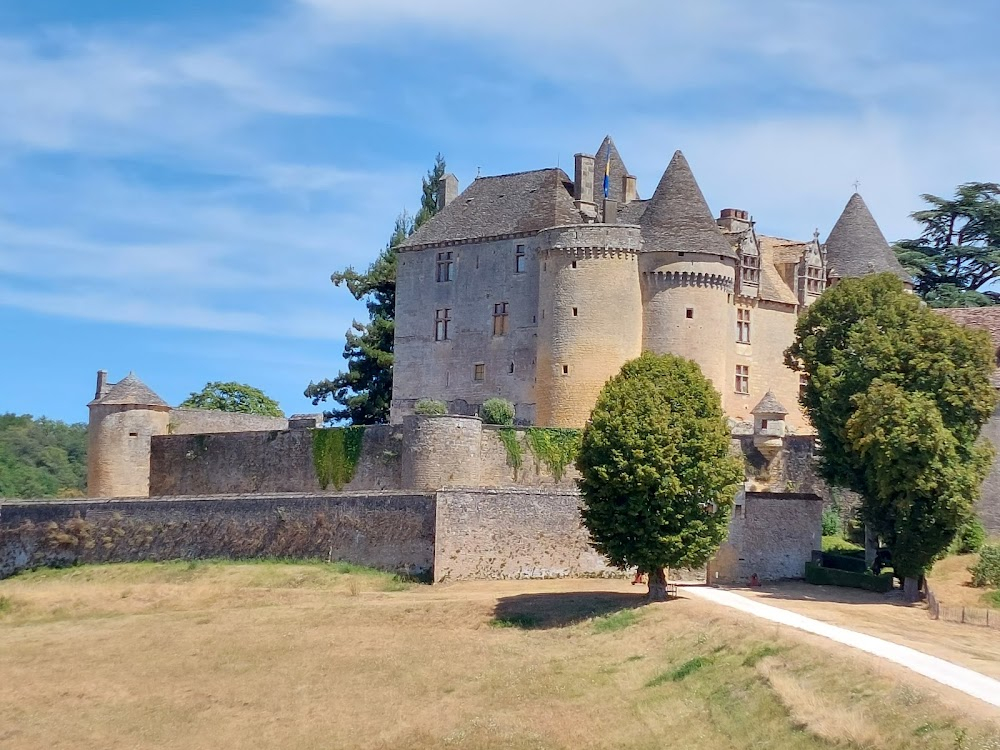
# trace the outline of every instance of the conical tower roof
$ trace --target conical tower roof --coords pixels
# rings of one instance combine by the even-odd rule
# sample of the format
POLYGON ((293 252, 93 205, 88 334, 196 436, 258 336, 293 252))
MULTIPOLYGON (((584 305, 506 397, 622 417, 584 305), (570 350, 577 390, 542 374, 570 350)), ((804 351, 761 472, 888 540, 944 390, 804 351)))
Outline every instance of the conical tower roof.
POLYGON ((778 400, 774 392, 769 389, 761 400, 750 412, 755 415, 764 414, 787 415, 789 412, 778 400))
POLYGON ((892 272, 908 283, 913 282, 899 262, 860 194, 854 193, 831 231, 825 244, 828 275, 837 279, 862 277, 871 274, 883 272, 892 272))
POLYGON ((683 153, 676 151, 646 207, 641 220, 642 234, 646 249, 651 251, 696 252, 735 258, 736 254, 718 227, 683 153))
POLYGON ((624 202, 623 178, 629 173, 610 135, 605 137, 595 155, 594 170, 594 200, 601 206, 604 197, 603 186, 605 172, 609 169, 609 199, 620 203, 624 202))
POLYGON ((100 404, 105 405, 124 405, 168 407, 170 406, 131 372, 126 377, 114 385, 110 389, 102 398, 93 400, 90 405, 100 404))

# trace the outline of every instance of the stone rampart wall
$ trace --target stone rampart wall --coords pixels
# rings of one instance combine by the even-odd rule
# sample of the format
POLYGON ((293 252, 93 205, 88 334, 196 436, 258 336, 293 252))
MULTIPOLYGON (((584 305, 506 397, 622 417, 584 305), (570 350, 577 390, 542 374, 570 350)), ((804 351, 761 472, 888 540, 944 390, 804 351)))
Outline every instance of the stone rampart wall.
POLYGON ((245 496, 19 503, 0 505, 0 579, 27 568, 48 565, 219 557, 230 558, 287 557, 343 561, 412 574, 429 574, 434 561, 434 494, 402 493, 356 493, 330 495, 278 494, 245 496))
POLYGON ((580 497, 578 492, 556 489, 507 488, 503 489, 457 488, 437 492, 437 511, 434 580, 551 578, 569 576, 621 576, 589 544, 589 534, 582 525, 579 511, 580 497))
POLYGON ((985 527, 993 534, 1000 534, 1000 407, 998 407, 991 418, 982 428, 981 437, 990 441, 997 451, 997 456, 994 461, 989 473, 981 488, 981 498, 977 508, 980 517, 985 527))
POLYGON ((273 417, 251 414, 202 409, 175 408, 170 411, 168 430, 170 434, 190 434, 259 431, 270 430, 284 430, 288 428, 288 419, 283 417, 273 417))

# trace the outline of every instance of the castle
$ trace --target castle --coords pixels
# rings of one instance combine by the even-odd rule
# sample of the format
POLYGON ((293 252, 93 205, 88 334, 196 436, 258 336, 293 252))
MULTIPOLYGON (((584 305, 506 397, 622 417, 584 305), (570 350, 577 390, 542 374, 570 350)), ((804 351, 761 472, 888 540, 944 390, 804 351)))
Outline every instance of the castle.
POLYGON ((783 350, 792 343, 797 314, 837 280, 890 270, 911 284, 860 195, 853 194, 824 244, 816 233, 811 240, 798 241, 760 235, 746 210, 724 209, 715 219, 682 152, 676 152, 649 200, 643 200, 613 141, 607 136, 595 155, 576 154, 573 180, 557 168, 478 178, 460 195, 453 174, 440 179, 438 213, 398 247, 394 381, 390 421, 399 422, 422 397, 446 401, 452 414, 475 414, 486 399, 499 396, 514 402, 518 423, 577 428, 585 423, 602 386, 629 360, 646 350, 694 359, 720 392, 725 412, 734 422, 751 423, 753 409, 767 394, 788 412, 786 422, 791 431, 810 430, 797 404, 801 376, 783 365, 783 350))

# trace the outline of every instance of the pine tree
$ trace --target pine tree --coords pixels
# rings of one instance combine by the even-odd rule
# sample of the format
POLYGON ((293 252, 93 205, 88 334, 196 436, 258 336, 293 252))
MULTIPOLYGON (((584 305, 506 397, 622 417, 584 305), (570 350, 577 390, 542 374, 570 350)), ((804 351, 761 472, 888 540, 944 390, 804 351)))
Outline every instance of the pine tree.
POLYGON ((443 157, 438 153, 433 166, 422 180, 421 206, 413 218, 405 210, 398 216, 386 246, 365 272, 359 273, 351 267, 332 274, 331 279, 336 286, 344 285, 357 301, 365 300, 370 322, 364 323, 354 320, 347 334, 343 357, 348 361, 347 371, 339 373, 335 378, 309 384, 304 393, 316 406, 330 398, 340 406, 324 413, 328 421, 348 421, 353 424, 387 423, 391 404, 397 253, 396 247, 437 213, 437 191, 446 167, 443 157))

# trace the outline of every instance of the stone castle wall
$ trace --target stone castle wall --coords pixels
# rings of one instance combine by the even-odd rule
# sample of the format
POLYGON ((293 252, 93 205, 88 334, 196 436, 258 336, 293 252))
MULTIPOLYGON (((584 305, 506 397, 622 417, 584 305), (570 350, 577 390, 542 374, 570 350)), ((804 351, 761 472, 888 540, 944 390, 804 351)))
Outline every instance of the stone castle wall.
POLYGON ((359 493, 334 495, 268 494, 253 496, 158 498, 141 500, 57 501, 0 504, 0 579, 22 570, 43 565, 182 559, 283 557, 345 561, 382 569, 421 575, 430 574, 434 558, 435 511, 433 494, 407 493, 359 493))
POLYGON ((284 417, 271 417, 259 415, 204 409, 173 408, 170 412, 168 434, 193 434, 241 432, 288 429, 288 419, 284 417))
POLYGON ((981 496, 977 509, 985 527, 993 534, 1000 534, 1000 406, 998 406, 992 417, 982 428, 981 437, 990 441, 997 451, 997 455, 981 488, 981 496))
POLYGON ((128 496, 147 496, 149 492, 150 441, 152 436, 165 433, 168 427, 169 411, 167 407, 141 407, 95 404, 90 407, 90 422, 88 428, 88 492, 95 497, 128 496))

